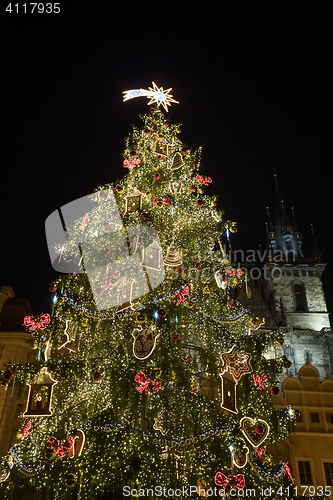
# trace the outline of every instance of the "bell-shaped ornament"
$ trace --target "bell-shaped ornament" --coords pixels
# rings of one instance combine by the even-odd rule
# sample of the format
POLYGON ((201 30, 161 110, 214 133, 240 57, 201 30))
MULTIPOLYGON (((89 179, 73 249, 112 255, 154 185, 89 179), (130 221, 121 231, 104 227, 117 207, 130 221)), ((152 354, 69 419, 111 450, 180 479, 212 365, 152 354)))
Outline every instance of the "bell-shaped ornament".
POLYGON ((180 266, 182 263, 182 261, 178 254, 175 250, 175 249, 172 245, 168 248, 166 257, 163 263, 169 266, 180 266))

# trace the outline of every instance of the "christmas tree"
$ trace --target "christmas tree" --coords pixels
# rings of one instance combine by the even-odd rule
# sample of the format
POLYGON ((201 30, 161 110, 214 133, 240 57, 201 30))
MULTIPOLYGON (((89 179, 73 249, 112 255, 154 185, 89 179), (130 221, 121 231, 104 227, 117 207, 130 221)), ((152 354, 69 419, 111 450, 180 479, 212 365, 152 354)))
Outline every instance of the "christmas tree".
POLYGON ((2 498, 17 498, 24 491, 24 498, 63 499, 81 498, 92 499, 134 496, 212 496, 241 494, 248 489, 256 499, 267 498, 264 489, 273 486, 279 498, 287 498, 286 487, 293 481, 288 464, 275 462, 265 446, 285 438, 292 431, 294 418, 291 409, 274 409, 273 404, 279 378, 286 360, 264 356, 278 339, 277 335, 258 329, 262 322, 233 299, 235 287, 246 286, 246 275, 229 262, 223 250, 221 235, 237 231, 237 224, 225 219, 215 196, 204 195, 212 179, 199 173, 201 148, 193 150, 180 140, 180 124, 173 124, 157 106, 141 117, 142 123, 126 138, 124 155, 125 178, 98 188, 89 198, 90 208, 67 229, 67 242, 54 249, 58 254, 58 263, 73 264, 77 272, 62 274, 50 289, 54 296, 53 313, 25 318, 26 328, 33 334, 38 353, 34 363, 9 367, 3 375, 3 385, 21 395, 28 394, 16 443, 3 459, 0 473, 2 498))

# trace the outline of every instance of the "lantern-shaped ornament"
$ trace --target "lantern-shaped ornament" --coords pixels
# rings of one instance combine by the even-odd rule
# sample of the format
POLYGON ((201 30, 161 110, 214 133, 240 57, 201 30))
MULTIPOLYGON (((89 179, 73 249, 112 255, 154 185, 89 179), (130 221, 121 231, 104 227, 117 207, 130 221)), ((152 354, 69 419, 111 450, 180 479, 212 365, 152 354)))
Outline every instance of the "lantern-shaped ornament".
POLYGON ((166 257, 164 261, 164 264, 171 266, 179 266, 182 264, 182 260, 180 258, 178 254, 175 250, 175 249, 172 245, 168 248, 166 257))
POLYGON ((154 240, 152 244, 148 246, 143 248, 142 253, 142 260, 140 265, 150 269, 156 270, 160 271, 161 249, 161 247, 157 244, 158 243, 154 240))
POLYGON ((39 374, 35 377, 29 385, 29 392, 27 405, 26 410, 23 416, 27 417, 34 416, 52 416, 51 406, 53 387, 58 381, 53 380, 48 372, 46 367, 43 367, 39 374))
POLYGON ((118 302, 119 304, 116 311, 117 313, 132 306, 132 294, 134 279, 131 280, 129 284, 128 284, 126 279, 122 278, 121 281, 121 285, 119 288, 119 295, 118 302))
POLYGON ((141 210, 142 208, 142 199, 143 193, 141 193, 136 187, 135 190, 131 193, 126 196, 125 197, 126 202, 125 209, 125 213, 128 214, 132 214, 136 212, 137 210, 141 210))
POLYGON ((237 382, 229 371, 228 369, 220 374, 222 385, 222 400, 221 407, 234 413, 238 413, 236 398, 236 390, 237 382))
POLYGON ((169 146, 165 140, 163 139, 159 139, 155 142, 155 146, 154 153, 157 155, 168 156, 169 152, 169 146))

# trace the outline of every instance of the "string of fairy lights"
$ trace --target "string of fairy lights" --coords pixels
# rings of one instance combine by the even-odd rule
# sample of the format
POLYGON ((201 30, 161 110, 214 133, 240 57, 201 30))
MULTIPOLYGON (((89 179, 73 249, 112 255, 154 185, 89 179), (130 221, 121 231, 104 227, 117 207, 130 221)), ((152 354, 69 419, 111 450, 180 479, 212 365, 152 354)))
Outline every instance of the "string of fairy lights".
MULTIPOLYGON (((188 293, 188 298, 192 301, 200 313, 204 315, 213 321, 220 323, 231 323, 236 322, 243 318, 246 315, 252 315, 251 311, 246 308, 233 317, 225 317, 225 318, 212 315, 189 294, 188 293)), ((113 319, 120 315, 116 312, 110 313, 98 313, 97 311, 93 311, 83 306, 77 301, 71 297, 64 291, 60 291, 63 299, 76 310, 79 310, 86 315, 102 319, 113 319)), ((174 296, 183 289, 179 289, 173 292, 149 301, 144 304, 135 305, 133 308, 137 311, 147 308, 150 305, 162 302, 174 296)), ((122 311, 122 314, 128 314, 134 311, 131 309, 122 311)), ((61 297, 58 301, 58 304, 61 304, 61 297)))

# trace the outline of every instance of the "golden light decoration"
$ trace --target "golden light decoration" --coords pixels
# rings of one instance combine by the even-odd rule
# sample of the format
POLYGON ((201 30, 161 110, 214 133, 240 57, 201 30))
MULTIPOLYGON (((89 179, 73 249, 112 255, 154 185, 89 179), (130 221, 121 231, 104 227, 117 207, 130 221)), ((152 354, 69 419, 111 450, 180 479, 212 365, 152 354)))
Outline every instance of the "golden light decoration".
POLYGON ((161 104, 168 113, 168 107, 173 103, 180 103, 173 99, 173 95, 169 92, 173 89, 171 88, 164 90, 163 87, 159 88, 153 81, 152 83, 153 87, 148 87, 148 90, 142 89, 135 89, 123 91, 124 96, 123 97, 123 102, 134 98, 143 96, 149 99, 148 105, 156 103, 159 108, 161 104))

